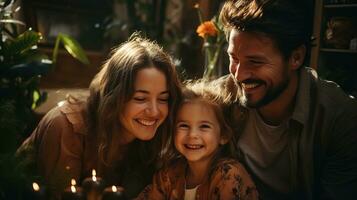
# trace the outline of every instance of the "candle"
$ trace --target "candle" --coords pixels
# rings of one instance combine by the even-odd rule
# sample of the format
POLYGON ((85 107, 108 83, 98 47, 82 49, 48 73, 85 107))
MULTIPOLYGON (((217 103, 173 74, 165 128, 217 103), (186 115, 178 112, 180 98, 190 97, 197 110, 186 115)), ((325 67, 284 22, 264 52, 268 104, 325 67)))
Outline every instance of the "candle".
POLYGON ((82 184, 87 200, 100 200, 101 198, 101 194, 103 190, 104 186, 104 182, 101 178, 96 176, 96 172, 93 168, 92 173, 92 177, 85 178, 82 184))
POLYGON ((76 186, 76 182, 75 179, 71 179, 71 185, 65 189, 62 195, 62 200, 81 200, 83 199, 82 190, 80 187, 76 186))
POLYGON ((36 200, 43 200, 47 199, 46 196, 46 191, 44 186, 40 186, 37 182, 33 182, 32 184, 31 191, 28 196, 27 199, 36 200))
POLYGON ((125 200, 124 188, 115 186, 113 184, 113 186, 105 188, 104 192, 103 193, 103 200, 125 200))

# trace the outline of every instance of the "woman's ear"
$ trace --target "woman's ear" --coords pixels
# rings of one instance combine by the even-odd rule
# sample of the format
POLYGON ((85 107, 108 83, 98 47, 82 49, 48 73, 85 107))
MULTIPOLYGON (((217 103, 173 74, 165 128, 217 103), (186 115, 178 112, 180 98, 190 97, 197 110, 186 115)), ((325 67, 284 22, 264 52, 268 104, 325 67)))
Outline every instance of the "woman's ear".
POLYGON ((297 69, 303 64, 305 57, 306 53, 306 49, 305 45, 301 45, 295 49, 292 53, 289 60, 290 64, 292 70, 296 70, 297 69))
POLYGON ((219 141, 220 145, 224 145, 228 143, 228 139, 227 136, 223 135, 221 135, 220 139, 220 143, 219 141))

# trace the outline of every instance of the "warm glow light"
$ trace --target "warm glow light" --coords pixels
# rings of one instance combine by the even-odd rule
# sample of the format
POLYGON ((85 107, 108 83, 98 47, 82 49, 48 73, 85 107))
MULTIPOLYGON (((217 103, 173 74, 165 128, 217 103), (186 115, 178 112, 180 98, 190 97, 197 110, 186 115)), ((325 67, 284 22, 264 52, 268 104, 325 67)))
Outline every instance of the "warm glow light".
POLYGON ((93 168, 92 173, 92 179, 93 181, 97 181, 96 174, 96 172, 93 168))
POLYGON ((40 190, 40 186, 35 182, 32 183, 32 184, 34 191, 39 191, 40 190))
POLYGON ((64 105, 65 101, 61 101, 57 103, 57 106, 60 107, 64 105))
POLYGON ((76 193, 76 189, 74 185, 71 186, 71 191, 72 193, 76 193))
POLYGON ((115 192, 117 192, 117 187, 113 185, 112 187, 112 191, 115 192))
POLYGON ((75 179, 71 179, 71 185, 74 186, 76 185, 76 180, 75 179))

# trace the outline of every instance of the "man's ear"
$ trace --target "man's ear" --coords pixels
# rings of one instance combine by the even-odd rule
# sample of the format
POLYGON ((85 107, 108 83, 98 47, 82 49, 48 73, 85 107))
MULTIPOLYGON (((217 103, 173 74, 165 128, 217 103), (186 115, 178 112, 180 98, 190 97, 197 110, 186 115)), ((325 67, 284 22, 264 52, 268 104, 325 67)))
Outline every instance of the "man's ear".
POLYGON ((289 60, 290 64, 292 70, 296 70, 297 69, 303 64, 305 58, 306 52, 306 46, 304 45, 300 45, 300 46, 293 50, 293 51, 291 55, 289 60))

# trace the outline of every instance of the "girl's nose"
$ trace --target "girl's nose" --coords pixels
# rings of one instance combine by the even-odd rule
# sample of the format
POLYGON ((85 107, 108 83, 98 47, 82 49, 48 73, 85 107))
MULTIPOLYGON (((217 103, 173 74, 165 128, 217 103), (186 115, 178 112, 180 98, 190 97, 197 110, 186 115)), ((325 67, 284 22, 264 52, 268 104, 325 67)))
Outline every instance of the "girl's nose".
POLYGON ((197 138, 198 137, 198 133, 197 129, 193 128, 191 128, 188 133, 188 136, 193 138, 197 138))

